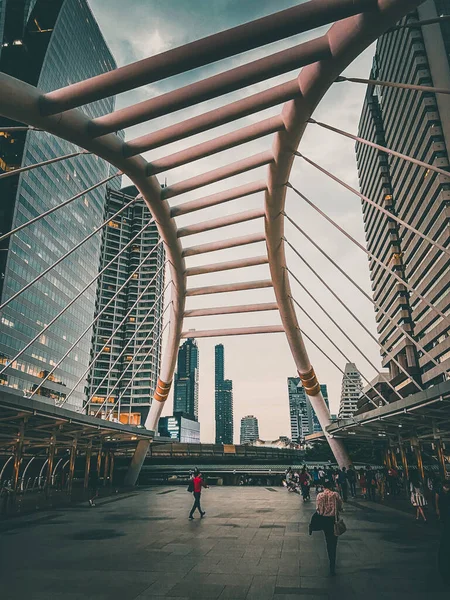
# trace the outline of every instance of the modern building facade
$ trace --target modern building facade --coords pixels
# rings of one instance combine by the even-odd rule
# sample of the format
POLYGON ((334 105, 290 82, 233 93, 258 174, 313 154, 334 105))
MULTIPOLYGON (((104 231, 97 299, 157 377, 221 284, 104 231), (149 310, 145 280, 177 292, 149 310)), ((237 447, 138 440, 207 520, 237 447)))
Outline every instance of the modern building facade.
POLYGON ((215 442, 220 444, 233 444, 233 386, 232 381, 224 378, 224 346, 220 344, 215 346, 215 442))
MULTIPOLYGON (((288 391, 290 416, 291 436, 292 441, 296 443, 302 443, 307 435, 322 431, 320 424, 301 381, 299 377, 288 377, 288 391)), ((329 407, 328 393, 326 384, 321 384, 321 391, 327 406, 329 407)))
POLYGON ((160 436, 168 437, 181 443, 200 443, 200 424, 197 420, 191 419, 188 415, 181 413, 174 413, 174 416, 161 417, 158 424, 158 432, 160 436))
POLYGON ((240 445, 249 444, 259 439, 259 429, 258 420, 254 415, 249 415, 241 418, 240 433, 240 445))
POLYGON ((199 377, 199 352, 197 343, 195 339, 189 338, 180 347, 178 353, 177 369, 174 379, 174 412, 181 412, 187 414, 191 419, 198 420, 199 377))
POLYGON ((361 376, 355 364, 353 363, 347 363, 344 370, 344 375, 342 380, 341 397, 338 418, 341 419, 351 418, 358 408, 358 400, 360 397, 363 389, 361 376))
POLYGON ((151 215, 144 201, 139 199, 118 216, 113 216, 136 197, 139 192, 133 185, 118 191, 107 188, 104 220, 111 219, 104 231, 100 265, 102 270, 120 252, 125 248, 124 252, 104 272, 98 280, 96 315, 101 314, 94 327, 91 362, 95 360, 89 375, 88 414, 95 414, 101 409, 100 415, 113 417, 124 423, 138 425, 145 422, 157 382, 161 359, 163 295, 165 272, 164 268, 165 258, 164 248, 155 223, 150 223, 151 215))
MULTIPOLYGON (((415 294, 411 293, 389 273, 372 259, 369 263, 374 301, 386 311, 394 322, 377 309, 376 316, 379 339, 384 348, 382 355, 383 367, 389 368, 389 381, 403 396, 418 390, 387 355, 386 350, 391 352, 412 377, 427 387, 445 381, 450 365, 450 321, 441 317, 415 294), (437 367, 426 354, 416 351, 415 345, 404 336, 406 330, 437 360, 437 367)), ((447 169, 449 164, 450 133, 450 98, 442 94, 423 93, 378 86, 368 86, 359 125, 359 136, 368 140, 428 163, 447 169)), ((356 151, 361 192, 380 205, 444 246, 448 246, 450 215, 450 179, 357 142, 356 151)), ((428 0, 400 22, 411 27, 395 29, 378 39, 370 78, 445 88, 450 87, 450 26, 448 21, 422 27, 413 25, 416 21, 432 19, 441 14, 450 14, 450 0, 428 0)), ((374 208, 362 202, 368 250, 444 314, 450 315, 450 258, 436 247, 374 208)), ((396 400, 397 396, 390 392, 390 399, 396 400)))
MULTIPOLYGON (((93 320, 96 300, 96 287, 94 283, 43 335, 38 333, 98 274, 102 233, 98 233, 5 308, 0 321, 0 364, 9 367, 1 377, 0 383, 18 391, 20 395, 32 393, 93 320), (36 336, 36 341, 15 361, 15 356, 36 336)), ((0 8, 0 70, 36 86, 45 92, 109 71, 116 66, 86 0, 2 0, 0 8)), ((6 301, 87 236, 103 220, 106 189, 102 186, 0 243, 0 294, 2 302, 6 301)), ((1 233, 5 233, 113 174, 109 164, 93 155, 84 154, 77 157, 0 180, 0 213, 1 233)), ((20 167, 75 152, 80 148, 43 131, 0 133, 0 172, 11 171, 20 167)), ((90 329, 38 392, 41 399, 52 403, 63 400, 89 366, 92 333, 90 329)), ((115 98, 107 98, 82 108, 87 115, 97 117, 114 110, 115 98)), ((65 406, 77 410, 83 410, 87 383, 85 378, 65 406)), ((19 124, 2 118, 0 126, 14 126, 19 124)))

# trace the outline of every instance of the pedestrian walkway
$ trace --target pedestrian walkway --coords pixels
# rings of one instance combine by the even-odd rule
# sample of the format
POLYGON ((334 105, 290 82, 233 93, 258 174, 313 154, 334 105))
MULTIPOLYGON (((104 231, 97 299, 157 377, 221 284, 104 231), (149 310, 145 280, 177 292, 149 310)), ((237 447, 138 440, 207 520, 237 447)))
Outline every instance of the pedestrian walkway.
POLYGON ((113 600, 182 599, 315 600, 334 599, 357 600, 421 600, 425 597, 448 597, 435 572, 438 532, 433 526, 418 525, 405 513, 379 505, 357 501, 347 504, 345 518, 349 530, 338 540, 338 577, 329 578, 324 539, 321 532, 308 536, 308 524, 315 502, 303 504, 300 497, 281 488, 245 487, 214 487, 206 490, 201 497, 206 519, 187 520, 193 497, 183 487, 157 487, 99 501, 96 508, 78 506, 14 519, 0 526, 0 597, 4 600, 113 600))

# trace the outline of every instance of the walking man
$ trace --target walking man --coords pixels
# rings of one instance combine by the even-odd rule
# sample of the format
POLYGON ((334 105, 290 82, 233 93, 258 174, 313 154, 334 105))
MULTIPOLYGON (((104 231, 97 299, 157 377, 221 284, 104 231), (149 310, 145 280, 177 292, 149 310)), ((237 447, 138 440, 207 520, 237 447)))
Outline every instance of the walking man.
POLYGON ((342 467, 342 468, 338 473, 337 481, 341 492, 342 498, 344 502, 347 502, 348 496, 348 483, 347 476, 346 467, 342 467))
POLYGON ((352 497, 352 498, 356 498, 356 474, 354 469, 351 465, 347 471, 347 480, 349 484, 350 489, 350 493, 352 497))
POLYGON ((199 512, 201 517, 202 519, 205 515, 205 511, 202 511, 200 503, 201 495, 201 490, 208 487, 203 479, 201 474, 197 467, 194 471, 193 484, 194 503, 189 515, 189 520, 194 520, 194 513, 197 508, 199 512))

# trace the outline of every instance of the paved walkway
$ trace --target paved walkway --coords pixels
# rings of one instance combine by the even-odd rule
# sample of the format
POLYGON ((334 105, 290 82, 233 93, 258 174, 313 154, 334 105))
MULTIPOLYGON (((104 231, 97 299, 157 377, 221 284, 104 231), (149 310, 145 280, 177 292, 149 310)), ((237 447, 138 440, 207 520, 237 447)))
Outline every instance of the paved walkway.
POLYGON ((329 578, 323 534, 319 532, 310 537, 306 531, 314 503, 303 505, 300 497, 281 488, 211 488, 204 491, 203 500, 206 518, 189 522, 187 518, 191 497, 184 488, 160 487, 100 501, 95 509, 81 506, 14 519, 0 526, 0 599, 5 600, 129 600, 201 598, 216 599, 278 600, 371 599, 421 600, 425 597, 448 597, 435 574, 438 531, 434 526, 417 525, 409 515, 386 507, 360 502, 348 504, 345 517, 348 529, 338 543, 338 576, 329 578))

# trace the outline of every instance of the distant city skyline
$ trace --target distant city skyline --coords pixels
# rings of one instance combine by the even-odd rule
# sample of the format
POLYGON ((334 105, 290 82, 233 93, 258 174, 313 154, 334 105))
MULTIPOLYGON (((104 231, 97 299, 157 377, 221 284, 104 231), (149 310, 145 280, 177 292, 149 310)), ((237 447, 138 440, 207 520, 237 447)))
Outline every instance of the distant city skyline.
POLYGON ((174 378, 173 412, 180 412, 190 416, 193 420, 198 420, 199 377, 199 352, 197 342, 194 338, 188 338, 180 347, 178 352, 176 372, 174 378))
POLYGON ((233 436, 234 432, 233 413, 233 383, 230 379, 225 379, 225 356, 223 343, 215 346, 215 443, 233 444, 234 440, 233 436))

